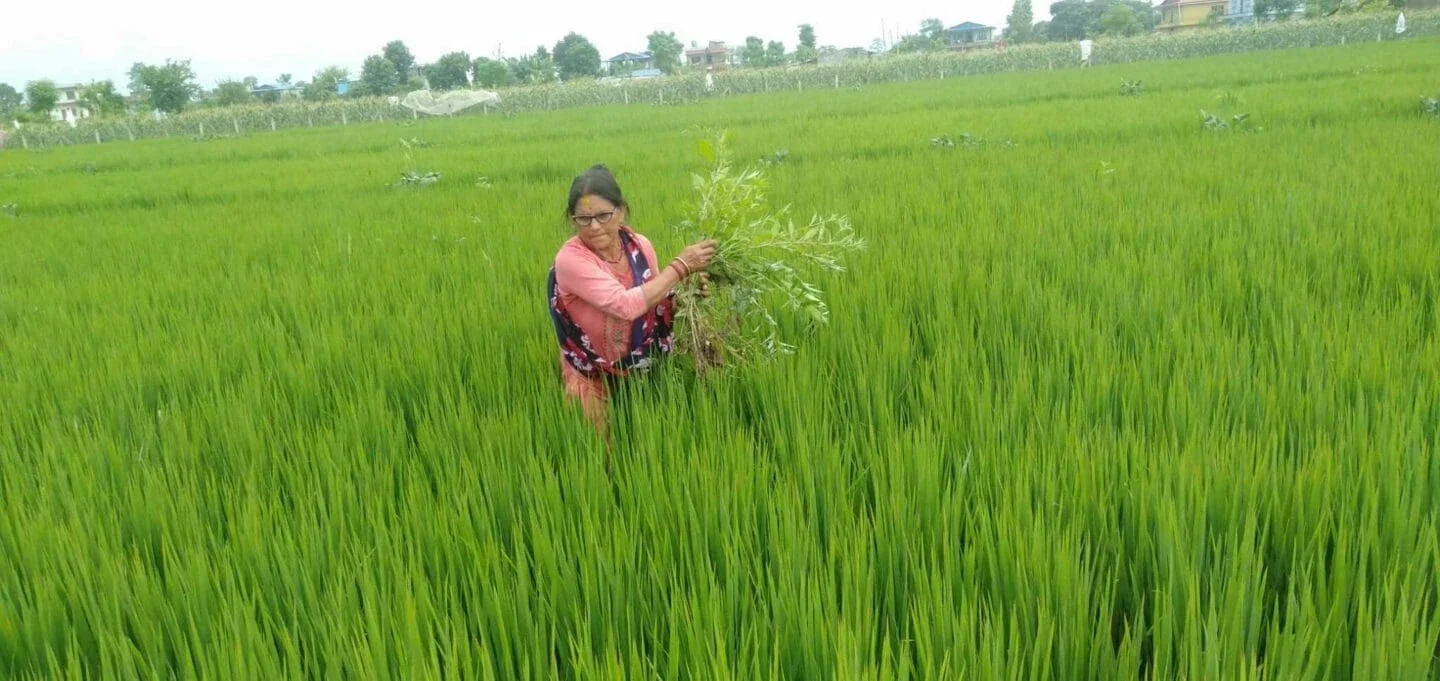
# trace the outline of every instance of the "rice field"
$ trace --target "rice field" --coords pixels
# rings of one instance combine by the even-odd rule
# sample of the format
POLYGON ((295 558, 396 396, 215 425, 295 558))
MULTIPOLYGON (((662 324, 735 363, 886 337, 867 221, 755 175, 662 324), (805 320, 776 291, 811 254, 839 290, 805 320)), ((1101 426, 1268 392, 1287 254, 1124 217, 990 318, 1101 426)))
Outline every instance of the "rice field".
POLYGON ((1440 93, 1440 39, 723 99, 689 106, 611 108, 298 130, 221 140, 171 139, 1 153, 0 300, 0 678, 185 679, 1440 679, 1440 121, 1421 112, 1419 98, 1440 93), (674 230, 690 199, 696 126, 725 126, 742 158, 773 158, 771 196, 804 213, 847 213, 868 245, 841 275, 822 278, 832 324, 811 336, 789 318, 797 355, 703 380, 664 370, 616 397, 613 454, 562 396, 544 293, 546 268, 569 231, 561 216, 570 179, 597 161, 611 166, 633 205, 633 223, 668 258, 684 244, 674 230), (393 186, 406 171, 442 175, 431 186, 393 186))

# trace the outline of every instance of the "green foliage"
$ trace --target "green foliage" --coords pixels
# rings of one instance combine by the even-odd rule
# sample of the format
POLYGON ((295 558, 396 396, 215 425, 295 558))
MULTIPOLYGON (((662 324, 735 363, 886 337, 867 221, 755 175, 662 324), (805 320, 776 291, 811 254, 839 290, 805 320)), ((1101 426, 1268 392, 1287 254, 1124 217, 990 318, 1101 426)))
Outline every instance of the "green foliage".
POLYGON ((1124 81, 1120 87, 1120 96, 1134 97, 1143 94, 1145 89, 1142 81, 1124 81))
POLYGON ((922 21, 919 33, 906 35, 901 40, 894 48, 897 53, 904 54, 911 54, 932 52, 942 50, 945 46, 945 25, 938 19, 932 18, 922 21))
POLYGON ((816 45, 816 38, 813 26, 809 24, 800 24, 795 59, 797 64, 808 64, 816 62, 819 54, 816 45))
POLYGON ((785 64, 787 61, 787 54, 783 43, 779 41, 771 41, 767 44, 765 58, 767 65, 774 66, 785 64))
POLYGON ((479 57, 474 60, 473 67, 473 79, 476 86, 493 89, 512 84, 511 68, 505 61, 483 57, 479 57))
POLYGON ((1423 112, 1435 117, 1440 118, 1440 96, 1435 97, 1425 98, 1422 99, 1422 110, 1423 112))
POLYGON ((1154 28, 1157 18, 1155 9, 1143 0, 1061 0, 1050 5, 1051 17, 1046 27, 1049 39, 1059 41, 1076 41, 1087 37, 1092 38, 1103 34, 1127 36, 1149 31, 1154 28))
POLYGON ((382 48, 382 56, 391 63, 395 70, 397 83, 407 83, 414 74, 415 60, 413 55, 403 41, 396 40, 388 43, 382 48))
POLYGON ((402 90, 400 74, 394 63, 381 54, 368 56, 363 63, 358 86, 359 90, 358 94, 374 96, 388 95, 397 93, 402 90))
POLYGON ((425 68, 426 78, 431 89, 437 91, 447 91, 465 88, 470 84, 467 75, 471 70, 473 64, 468 54, 462 51, 444 54, 432 64, 425 68))
POLYGON ((1033 11, 1033 0, 1015 0, 1011 11, 1008 16, 1004 36, 1007 41, 1014 44, 1020 44, 1032 41, 1034 20, 1033 11))
POLYGON ((553 57, 561 79, 568 80, 597 77, 600 73, 601 58, 595 46, 584 36, 571 32, 556 44, 553 57))
MULTIPOLYGON (((505 89, 499 109, 502 117, 514 117, 528 112, 601 105, 653 105, 661 100, 671 106, 731 95, 773 92, 778 89, 847 90, 883 83, 1029 71, 1050 71, 1077 67, 1075 44, 1046 43, 1015 46, 1004 52, 989 50, 893 55, 777 71, 773 69, 733 69, 714 74, 714 90, 706 90, 703 72, 630 82, 621 88, 588 80, 556 83, 548 61, 532 55, 509 62, 519 87, 505 89)), ((1393 16, 1359 14, 1325 19, 1267 23, 1237 29, 1105 39, 1102 48, 1106 64, 1138 64, 1160 60, 1192 59, 1223 54, 1255 53, 1262 62, 1276 50, 1374 43, 1377 35, 1386 41, 1395 40, 1393 16)), ((49 123, 46 115, 29 128, 27 138, 32 147, 94 142, 96 132, 105 140, 166 136, 180 129, 195 131, 202 122, 209 131, 231 124, 232 115, 197 109, 157 122, 143 112, 123 119, 82 119, 78 129, 49 123)), ((269 130, 272 120, 278 128, 339 125, 348 111, 348 121, 411 119, 410 113, 377 98, 363 97, 311 102, 287 97, 274 107, 258 108, 240 115, 243 131, 269 130)), ((1440 12, 1407 12, 1407 38, 1440 35, 1440 12)), ((485 115, 488 109, 478 108, 456 115, 485 115)), ((11 135, 8 146, 19 144, 18 137, 11 135)), ((419 89, 423 84, 411 82, 407 89, 419 89)), ((1235 104, 1223 102, 1216 106, 1236 108, 1235 104)), ((1338 47, 1326 53, 1344 54, 1338 47)))
POLYGON ((390 110, 381 99, 255 106, 43 129, 73 145, 36 152, 41 127, 25 125, 31 150, 0 155, 0 679, 421 679, 1158 680, 1435 681, 1440 561, 1440 316, 1438 122, 1414 108, 1440 85, 1434 38, 1374 42, 1383 20, 1347 20, 1103 43, 1123 56, 1197 57, 1081 71, 1044 71, 1044 58, 1075 47, 1020 46, 1000 56, 890 59, 814 73, 802 92, 774 90, 778 72, 727 72, 716 84, 770 95, 711 99, 702 107, 615 106, 601 86, 515 88, 515 111, 541 110, 545 97, 608 104, 542 114, 355 123, 390 110), (546 265, 568 235, 557 216, 569 178, 601 157, 621 173, 636 224, 666 263, 687 241, 669 227, 688 215, 693 124, 729 125, 735 160, 792 151, 767 177, 770 196, 801 214, 843 212, 867 237, 839 274, 816 276, 831 322, 814 335, 780 302, 777 320, 794 356, 698 378, 672 365, 612 386, 610 447, 564 397, 543 296, 546 265), (1202 133, 1194 113, 1251 110, 1267 133, 1234 140, 1202 133), (1014 149, 930 150, 927 137, 966 128, 1016 140, 1014 149), (433 186, 390 189, 411 135, 424 139, 416 170, 444 173, 433 186), (267 132, 194 145, 185 130, 234 117, 267 132), (162 140, 95 144, 92 135, 126 126, 162 140), (1145 81, 1152 95, 1117 103, 1120 78, 1145 81), (1299 45, 1257 55, 1203 57, 1261 43, 1299 45), (1209 92, 1242 92, 1246 107, 1211 105, 1209 92), (268 133, 269 116, 294 118, 304 130, 268 133), (840 74, 839 90, 811 87, 840 74))
POLYGON ((647 49, 651 53, 656 68, 667 74, 674 74, 680 69, 682 56, 684 49, 683 43, 671 32, 654 31, 647 38, 647 49))
POLYGON ((1142 31, 1143 27, 1133 8, 1129 5, 1116 3, 1110 6, 1105 12, 1100 21, 1102 34, 1113 36, 1130 36, 1135 35, 1142 31))
POLYGON ((248 86, 240 81, 229 80, 219 83, 213 95, 212 100, 216 105, 224 107, 243 105, 249 103, 254 99, 248 86))
POLYGON ((29 112, 33 114, 42 114, 47 115, 55 107, 59 97, 58 89, 53 81, 43 79, 29 82, 26 87, 26 96, 29 112))
POLYGON ((0 83, 0 117, 8 116, 21 109, 23 102, 23 95, 12 86, 6 83, 0 83))
POLYGON ((716 239, 717 253, 708 270, 712 289, 710 297, 700 297, 697 280, 689 279, 677 292, 675 331, 676 352, 688 358, 700 373, 722 366, 745 365, 794 350, 794 345, 784 340, 778 315, 783 307, 800 314, 810 327, 827 324, 830 313, 819 288, 807 279, 813 269, 833 274, 843 271, 843 257, 864 245, 844 215, 816 216, 799 226, 791 216, 791 206, 772 207, 767 200, 769 182, 761 168, 735 168, 725 132, 710 132, 696 143, 707 170, 691 176, 696 196, 677 228, 686 240, 716 239))
POLYGON ((302 97, 308 102, 322 102, 338 98, 338 87, 339 81, 348 77, 348 70, 338 66, 329 66, 318 71, 309 84, 305 85, 302 91, 302 97))
POLYGON ((764 41, 760 38, 756 36, 748 36, 745 40, 745 44, 740 52, 742 64, 748 67, 761 67, 769 65, 765 50, 764 41))
POLYGON ((145 97, 151 109, 172 114, 182 112, 201 91, 189 60, 168 60, 162 65, 150 65, 136 62, 129 71, 131 93, 145 97))

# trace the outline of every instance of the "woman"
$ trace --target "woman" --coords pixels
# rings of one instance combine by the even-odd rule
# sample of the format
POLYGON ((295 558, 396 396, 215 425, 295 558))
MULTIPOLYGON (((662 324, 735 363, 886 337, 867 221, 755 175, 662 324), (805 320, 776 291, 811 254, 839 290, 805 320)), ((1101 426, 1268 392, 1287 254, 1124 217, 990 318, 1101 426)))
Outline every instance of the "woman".
POLYGON ((670 352, 675 287, 688 276, 701 275, 702 294, 707 292, 703 273, 715 253, 715 243, 709 240, 691 244, 661 269, 651 242, 631 228, 627 222, 629 208, 613 175, 604 165, 597 165, 573 180, 565 214, 575 232, 560 248, 550 272, 548 298, 560 350, 561 370, 566 394, 579 402, 598 429, 604 430, 607 381, 646 369, 655 356, 670 352))

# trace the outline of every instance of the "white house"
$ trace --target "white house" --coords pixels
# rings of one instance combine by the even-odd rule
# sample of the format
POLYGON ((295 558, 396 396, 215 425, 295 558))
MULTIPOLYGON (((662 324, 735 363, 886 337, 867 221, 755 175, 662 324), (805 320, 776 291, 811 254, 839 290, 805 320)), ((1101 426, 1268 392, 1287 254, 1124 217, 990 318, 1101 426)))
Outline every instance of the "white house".
POLYGON ((78 84, 57 87, 58 97, 56 104, 50 111, 50 116, 53 121, 70 123, 73 127, 80 119, 91 117, 91 112, 80 104, 79 100, 81 91, 85 86, 78 84))

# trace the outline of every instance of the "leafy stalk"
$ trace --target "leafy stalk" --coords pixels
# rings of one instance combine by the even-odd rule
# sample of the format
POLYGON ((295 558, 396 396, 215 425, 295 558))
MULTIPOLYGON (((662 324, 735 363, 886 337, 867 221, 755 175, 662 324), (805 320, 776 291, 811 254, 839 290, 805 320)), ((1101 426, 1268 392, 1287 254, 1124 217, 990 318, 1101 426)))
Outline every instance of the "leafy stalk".
POLYGON ((820 288, 807 278, 812 271, 835 273, 844 272, 843 255, 865 247, 846 215, 814 215, 805 222, 797 224, 789 204, 776 208, 767 201, 768 179, 760 168, 737 168, 730 157, 726 132, 709 132, 697 143, 698 151, 709 171, 691 175, 696 198, 686 218, 675 227, 689 239, 715 239, 717 252, 710 266, 711 297, 701 297, 697 281, 689 280, 678 289, 675 333, 677 353, 691 357, 700 373, 724 364, 743 364, 794 352, 795 346, 782 338, 778 315, 783 308, 799 314, 810 329, 829 323, 829 310, 820 288))

